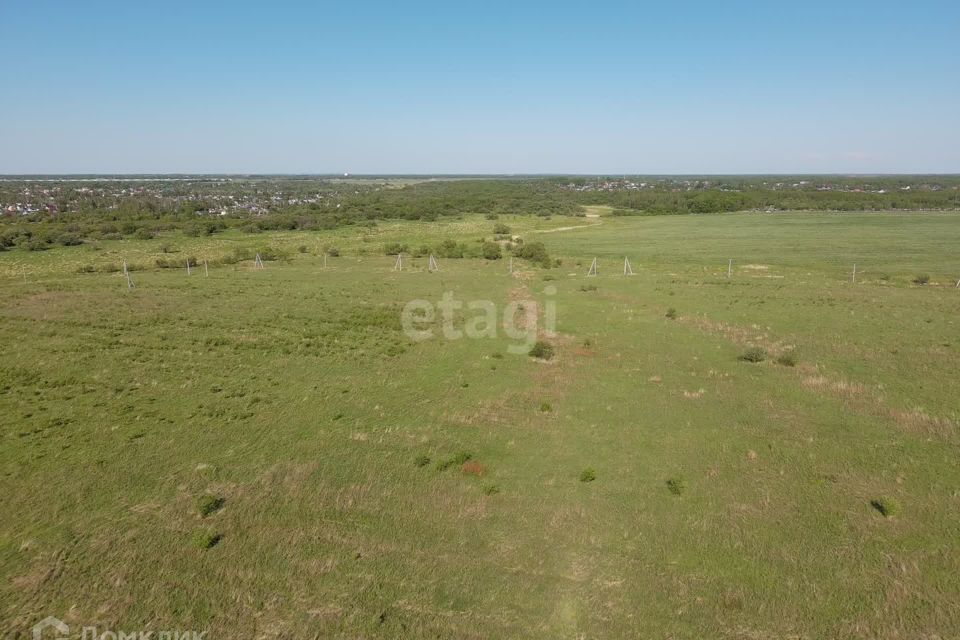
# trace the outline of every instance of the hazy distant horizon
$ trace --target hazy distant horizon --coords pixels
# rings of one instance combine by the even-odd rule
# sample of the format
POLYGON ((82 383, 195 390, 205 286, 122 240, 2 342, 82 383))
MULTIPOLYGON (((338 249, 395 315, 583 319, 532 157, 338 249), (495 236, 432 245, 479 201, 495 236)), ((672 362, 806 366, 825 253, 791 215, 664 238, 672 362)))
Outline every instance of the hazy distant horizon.
POLYGON ((928 173, 845 173, 841 172, 831 173, 673 173, 534 173, 366 173, 362 174, 245 172, 239 173, 192 173, 188 172, 142 173, 117 172, 113 173, 16 173, 0 174, 0 180, 17 181, 32 179, 49 179, 53 181, 76 180, 94 180, 106 178, 143 179, 246 178, 281 178, 285 177, 304 178, 345 179, 422 178, 472 178, 495 179, 524 178, 607 178, 612 179, 635 178, 751 178, 766 177, 831 178, 960 177, 960 172, 928 173))

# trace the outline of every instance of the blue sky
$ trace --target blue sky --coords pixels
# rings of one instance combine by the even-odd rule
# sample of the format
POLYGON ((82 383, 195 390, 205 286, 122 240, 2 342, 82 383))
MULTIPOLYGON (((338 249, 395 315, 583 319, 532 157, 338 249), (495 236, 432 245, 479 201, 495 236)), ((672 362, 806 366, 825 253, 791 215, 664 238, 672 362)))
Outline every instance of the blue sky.
POLYGON ((671 2, 292 2, 105 2, 0 0, 0 83, 0 173, 126 172, 592 173, 960 172, 960 3, 943 1, 671 2))

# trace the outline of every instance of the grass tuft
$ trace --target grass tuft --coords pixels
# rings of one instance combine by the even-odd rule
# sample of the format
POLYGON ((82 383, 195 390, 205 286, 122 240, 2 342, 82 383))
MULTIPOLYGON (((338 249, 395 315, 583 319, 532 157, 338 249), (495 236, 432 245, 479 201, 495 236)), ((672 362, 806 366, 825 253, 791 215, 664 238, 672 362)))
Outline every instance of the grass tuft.
POLYGON ((466 451, 461 451, 448 458, 437 462, 436 467, 438 471, 444 471, 453 466, 461 466, 473 457, 471 453, 466 451))
POLYGON ((491 496, 500 493, 500 488, 495 484, 488 483, 483 485, 481 489, 484 495, 491 496))
POLYGON ((419 455, 415 458, 414 462, 417 467, 425 467, 430 463, 431 459, 429 456, 423 455, 419 455))
POLYGON ((798 364, 798 359, 794 351, 788 351, 781 354, 776 360, 777 364, 788 367, 794 367, 798 364))
POLYGON ((592 468, 588 467, 581 472, 579 476, 580 482, 593 482, 596 478, 596 471, 592 468))

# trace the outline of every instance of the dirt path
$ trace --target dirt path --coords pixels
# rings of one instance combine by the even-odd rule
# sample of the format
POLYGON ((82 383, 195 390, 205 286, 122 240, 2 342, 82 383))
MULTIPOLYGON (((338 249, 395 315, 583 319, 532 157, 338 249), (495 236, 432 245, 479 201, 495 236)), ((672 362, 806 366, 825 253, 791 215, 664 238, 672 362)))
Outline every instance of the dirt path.
POLYGON ((540 230, 534 232, 536 233, 550 233, 566 231, 582 228, 599 226, 602 225, 602 221, 598 220, 596 222, 588 224, 569 226, 561 227, 553 229, 545 230, 540 230))

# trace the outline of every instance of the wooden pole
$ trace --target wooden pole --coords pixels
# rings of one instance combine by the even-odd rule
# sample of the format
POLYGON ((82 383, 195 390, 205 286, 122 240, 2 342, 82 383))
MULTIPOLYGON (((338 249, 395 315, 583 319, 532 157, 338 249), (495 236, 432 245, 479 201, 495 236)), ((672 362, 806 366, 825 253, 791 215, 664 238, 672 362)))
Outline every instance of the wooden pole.
POLYGON ((732 275, 732 259, 728 259, 728 264, 727 279, 730 279, 732 275))
POLYGON ((186 262, 186 267, 188 276, 192 275, 191 274, 191 267, 189 258, 186 262))
POLYGON ((856 280, 857 266, 855 262, 853 266, 852 277, 852 283, 856 283, 856 280))
POLYGON ((206 260, 204 260, 204 265, 205 277, 207 277, 209 276, 208 267, 208 261, 206 260))

